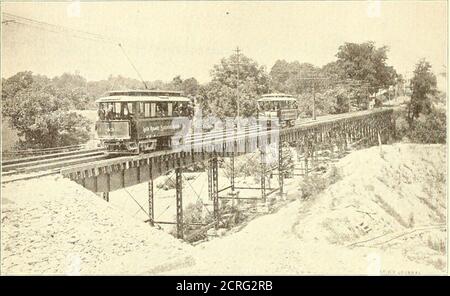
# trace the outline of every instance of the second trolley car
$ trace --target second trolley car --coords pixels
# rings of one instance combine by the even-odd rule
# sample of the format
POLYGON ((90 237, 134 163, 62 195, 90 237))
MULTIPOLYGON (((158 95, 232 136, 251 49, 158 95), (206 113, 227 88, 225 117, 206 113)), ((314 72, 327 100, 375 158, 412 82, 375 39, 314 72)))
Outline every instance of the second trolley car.
POLYGON ((294 126, 298 116, 297 100, 292 96, 287 94, 279 93, 270 94, 262 95, 260 99, 257 100, 258 112, 258 118, 264 118, 269 121, 278 120, 282 127, 290 126, 294 126))

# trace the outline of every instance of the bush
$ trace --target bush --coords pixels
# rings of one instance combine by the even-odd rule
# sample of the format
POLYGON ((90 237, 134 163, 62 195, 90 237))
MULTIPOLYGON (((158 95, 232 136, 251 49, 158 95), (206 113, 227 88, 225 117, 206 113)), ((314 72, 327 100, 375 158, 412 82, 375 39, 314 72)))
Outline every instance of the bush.
POLYGON ((338 170, 335 166, 331 166, 329 170, 325 174, 321 175, 317 175, 315 174, 306 176, 303 180, 300 185, 301 195, 301 199, 306 200, 317 195, 329 186, 337 182, 341 177, 338 170))
POLYGON ((185 237, 191 242, 202 240, 207 238, 207 234, 206 231, 200 231, 201 226, 193 225, 188 225, 194 223, 209 224, 214 221, 213 214, 207 211, 203 211, 204 207, 203 203, 199 200, 195 203, 190 203, 187 207, 183 212, 184 232, 185 237), (192 236, 193 233, 197 233, 196 235, 192 236))
MULTIPOLYGON (((235 178, 238 178, 252 176, 259 176, 262 168, 261 165, 261 157, 259 152, 255 152, 247 155, 239 156, 240 157, 235 157, 234 162, 234 174, 235 178)), ((231 164, 231 159, 225 159, 222 165, 224 174, 227 178, 231 178, 232 171, 231 164)))
POLYGON ((443 144, 446 143, 446 117, 445 110, 436 109, 434 108, 430 113, 425 115, 423 114, 417 119, 411 122, 408 125, 404 124, 399 127, 398 133, 398 137, 402 139, 406 137, 410 142, 417 143, 429 144, 434 143, 439 143, 443 144))
POLYGON ((19 134, 24 137, 24 139, 20 139, 17 145, 19 149, 40 148, 57 147, 81 144, 86 142, 89 140, 90 122, 87 118, 74 112, 55 111, 49 114, 43 115, 35 119, 35 123, 20 131, 19 134))
POLYGON ((227 229, 230 229, 240 224, 245 221, 247 217, 246 212, 242 209, 238 208, 240 207, 235 205, 222 204, 222 206, 220 210, 222 216, 227 216, 228 214, 230 218, 224 219, 222 221, 221 227, 222 226, 227 229))
MULTIPOLYGON (((207 230, 214 227, 214 219, 213 212, 205 210, 203 203, 199 200, 195 203, 189 204, 183 212, 184 232, 184 236, 187 242, 194 242, 203 240, 208 238, 207 230), (191 224, 202 224, 208 226, 194 225, 191 224)), ((245 211, 237 206, 230 205, 222 202, 220 209, 220 214, 222 218, 220 224, 220 228, 230 229, 242 223, 247 219, 247 215, 245 211)), ((176 234, 176 228, 173 228, 170 233, 175 236, 176 234)))
MULTIPOLYGON (((258 151, 241 156, 235 158, 235 178, 242 178, 251 176, 255 177, 255 182, 260 178, 263 168, 261 164, 261 153, 258 151)), ((283 152, 283 160, 282 165, 284 172, 286 178, 292 177, 294 170, 294 156, 291 148, 288 143, 283 143, 282 154, 283 152)), ((270 167, 278 166, 278 148, 276 145, 272 145, 266 152, 266 167, 267 171, 270 167)), ((227 178, 231 178, 231 163, 230 159, 226 159, 222 166, 224 173, 227 178)))

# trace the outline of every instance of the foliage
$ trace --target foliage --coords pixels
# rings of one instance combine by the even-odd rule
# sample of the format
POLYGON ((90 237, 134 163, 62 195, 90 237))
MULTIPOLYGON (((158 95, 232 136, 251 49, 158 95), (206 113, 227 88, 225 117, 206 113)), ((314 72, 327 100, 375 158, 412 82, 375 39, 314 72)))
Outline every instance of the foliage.
POLYGON ((403 116, 406 124, 402 124, 402 117, 397 122, 399 126, 397 134, 398 138, 402 138, 406 137, 409 141, 416 143, 446 143, 446 118, 445 107, 446 95, 436 90, 436 77, 431 70, 431 64, 422 58, 416 65, 414 76, 411 81, 411 86, 412 92, 411 99, 407 106, 407 110, 403 116))
MULTIPOLYGON (((241 178, 251 176, 260 176, 262 170, 261 161, 261 156, 260 152, 254 152, 247 155, 239 156, 240 157, 235 157, 234 162, 234 174, 235 178, 241 178)), ((223 170, 226 177, 230 179, 232 174, 232 170, 231 163, 230 159, 224 160, 223 170)))
POLYGON ((435 108, 431 108, 431 110, 428 114, 424 114, 420 115, 417 119, 407 125, 400 126, 398 129, 398 135, 400 138, 407 137, 411 142, 416 143, 446 143, 446 115, 445 110, 435 108))
POLYGON ((190 203, 183 211, 184 234, 186 238, 192 237, 188 242, 192 242, 202 240, 207 238, 207 233, 203 231, 199 231, 201 226, 191 224, 211 224, 214 220, 212 213, 208 212, 209 211, 204 211, 205 208, 202 202, 199 200, 194 203, 190 203), (191 237, 193 233, 197 233, 197 235, 191 237))
POLYGON ((193 77, 192 77, 182 81, 181 87, 180 89, 183 93, 189 97, 194 98, 198 95, 199 87, 200 86, 197 80, 193 77))
POLYGON ((314 197, 321 192, 331 185, 335 183, 341 179, 341 176, 337 168, 333 165, 327 170, 325 174, 311 174, 305 177, 302 181, 300 185, 301 195, 301 199, 306 200, 314 197))
POLYGON ((229 203, 222 203, 220 211, 222 216, 229 216, 225 219, 222 219, 222 221, 221 226, 222 226, 227 229, 230 229, 241 224, 242 223, 248 218, 248 213, 246 210, 242 209, 237 205, 233 205, 230 201, 229 203))
POLYGON ((34 124, 30 125, 23 135, 25 136, 24 140, 19 140, 19 148, 40 148, 57 147, 80 144, 89 140, 90 122, 82 116, 74 112, 67 112, 58 110, 49 114, 45 114, 36 118, 34 124))
MULTIPOLYGON (((116 90, 141 90, 145 89, 145 85, 140 80, 124 77, 120 75, 116 76, 110 75, 106 80, 92 81, 87 82, 87 92, 91 102, 92 103, 97 99, 109 91, 116 90)), ((154 81, 145 81, 145 83, 149 89, 174 89, 173 86, 159 80, 154 81)))
MULTIPOLYGON (((119 75, 115 76, 110 75, 106 80, 93 81, 87 82, 87 91, 92 102, 97 99, 103 95, 107 92, 113 90, 118 90, 141 89, 145 89, 145 87, 141 81, 134 79, 123 77, 119 75)), ((158 83, 156 81, 154 86, 147 84, 150 88, 157 87, 158 83)))
POLYGON ((73 112, 68 111, 73 102, 63 94, 61 90, 55 87, 52 81, 44 76, 34 75, 30 72, 20 72, 6 80, 2 80, 2 112, 3 116, 7 117, 12 126, 16 129, 21 139, 18 144, 20 148, 44 148, 71 145, 82 143, 89 139, 90 122, 84 117, 73 112))
POLYGON ((411 125, 414 119, 419 117, 421 113, 427 114, 431 112, 432 104, 431 97, 437 94, 436 88, 437 82, 436 77, 431 71, 431 64, 422 58, 416 66, 414 72, 414 76, 411 81, 411 87, 412 91, 411 100, 408 106, 408 119, 411 125))
POLYGON ((282 155, 283 157, 282 166, 284 173, 284 177, 289 177, 293 176, 294 172, 295 165, 294 160, 294 156, 291 149, 290 145, 286 142, 285 141, 282 145, 282 155))
MULTIPOLYGON (((341 96, 337 94, 337 90, 332 90, 326 91, 322 93, 315 93, 315 111, 317 116, 329 114, 336 113, 338 100, 341 96)), ((313 102, 314 98, 312 93, 306 93, 298 96, 298 107, 301 117, 311 117, 313 112, 313 102)), ((347 99, 344 96, 343 99, 347 99)))
POLYGON ((184 95, 193 98, 198 94, 199 84, 197 80, 193 77, 183 80, 179 75, 175 77, 174 77, 171 82, 166 84, 163 88, 166 89, 173 90, 182 91, 184 95))
POLYGON ((340 74, 341 78, 354 80, 359 82, 368 84, 368 89, 370 94, 374 94, 380 89, 384 89, 395 84, 395 80, 397 75, 394 69, 386 64, 388 48, 384 46, 376 49, 374 42, 365 42, 360 44, 352 43, 346 43, 339 47, 337 55, 337 65, 341 70, 340 74))
POLYGON ((89 104, 89 97, 87 91, 87 82, 85 78, 76 73, 75 74, 65 73, 60 76, 54 77, 51 82, 56 92, 56 96, 60 98, 64 98, 69 101, 74 109, 82 110, 86 108, 89 104))
POLYGON ((215 65, 211 71, 212 81, 204 86, 199 92, 199 99, 204 111, 212 113, 219 118, 230 117, 236 117, 238 105, 239 107, 239 115, 246 117, 254 115, 256 111, 256 101, 260 95, 268 92, 269 88, 269 78, 264 67, 260 66, 254 61, 247 57, 242 55, 239 58, 236 54, 221 60, 220 64, 215 65))
POLYGON ((314 66, 308 63, 290 62, 279 60, 275 63, 270 72, 271 88, 276 91, 289 93, 298 97, 299 111, 304 116, 312 116, 313 94, 315 92, 316 104, 316 114, 320 115, 346 112, 356 109, 367 109, 370 96, 380 90, 399 83, 395 70, 386 64, 388 47, 376 48, 373 42, 367 42, 362 44, 346 43, 340 47, 337 55, 337 60, 329 63, 320 68, 314 66))
MULTIPOLYGON (((369 96, 381 88, 385 88, 396 83, 400 85, 403 81, 401 77, 397 77, 392 67, 386 65, 387 55, 387 47, 376 48, 373 42, 360 43, 362 44, 346 43, 339 48, 336 61, 331 62, 320 68, 308 63, 301 63, 297 61, 289 62, 282 60, 277 60, 268 74, 265 68, 253 60, 243 55, 238 56, 234 54, 223 59, 211 69, 211 82, 200 85, 194 77, 184 79, 177 75, 169 82, 157 81, 144 81, 149 89, 167 89, 183 91, 188 97, 195 98, 205 115, 210 114, 220 118, 236 116, 238 105, 240 115, 246 117, 254 115, 256 110, 256 100, 260 95, 270 92, 285 92, 299 97, 300 109, 306 116, 311 114, 312 93, 316 93, 317 114, 339 113, 349 111, 356 106, 365 109, 369 96), (344 83, 348 79, 352 84, 344 83), (312 81, 311 77, 319 78, 312 81)), ((54 96, 69 102, 69 108, 78 109, 96 108, 94 101, 108 91, 114 90, 145 89, 144 83, 137 79, 110 75, 106 80, 88 81, 77 73, 65 73, 49 80, 46 76, 33 75, 33 80, 40 80, 50 87, 54 96)), ((15 86, 22 89, 27 83, 26 79, 15 86)))
MULTIPOLYGON (((312 86, 312 82, 303 78, 307 77, 311 77, 319 74, 320 69, 308 63, 300 63, 296 61, 289 63, 284 60, 277 60, 270 72, 271 82, 271 88, 279 92, 284 92, 292 94, 303 94, 307 92, 311 92, 312 86)), ((315 82, 316 86, 317 88, 317 82, 315 82)))

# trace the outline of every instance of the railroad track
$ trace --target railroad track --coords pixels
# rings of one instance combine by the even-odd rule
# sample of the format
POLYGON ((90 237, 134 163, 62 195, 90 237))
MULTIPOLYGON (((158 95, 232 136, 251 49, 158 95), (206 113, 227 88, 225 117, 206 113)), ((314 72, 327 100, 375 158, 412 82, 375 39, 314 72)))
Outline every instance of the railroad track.
POLYGON ((30 157, 34 156, 43 155, 53 154, 72 151, 77 151, 85 149, 87 147, 83 144, 79 144, 81 145, 75 145, 59 147, 39 149, 20 150, 10 151, 2 151, 2 156, 3 160, 10 160, 30 157))
MULTIPOLYGON (((105 149, 101 148, 95 148, 97 149, 70 151, 9 160, 4 160, 2 164, 2 184, 19 180, 29 179, 52 174, 58 174, 64 168, 74 167, 88 163, 92 164, 112 158, 133 158, 138 155, 119 156, 105 155, 105 149)), ((263 130, 259 125, 252 125, 238 130, 234 129, 222 129, 201 133, 188 134, 184 136, 185 140, 184 145, 195 147, 220 144, 222 140, 232 138, 239 140, 249 136, 268 134, 274 131, 263 130)), ((316 121, 309 119, 299 119, 294 127, 287 127, 286 129, 298 128, 300 126, 306 127, 320 123, 324 123, 353 117, 356 115, 350 113, 324 116, 316 121)), ((365 115, 373 111, 363 111, 358 113, 358 116, 365 115)), ((159 153, 163 153, 166 151, 155 151, 148 154, 159 153)))
POLYGON ((94 162, 107 159, 113 157, 105 155, 105 150, 101 148, 95 148, 97 149, 82 150, 50 154, 11 160, 6 160, 2 162, 2 183, 7 183, 20 180, 24 180, 54 174, 58 174, 62 168, 70 167, 70 166, 94 162))

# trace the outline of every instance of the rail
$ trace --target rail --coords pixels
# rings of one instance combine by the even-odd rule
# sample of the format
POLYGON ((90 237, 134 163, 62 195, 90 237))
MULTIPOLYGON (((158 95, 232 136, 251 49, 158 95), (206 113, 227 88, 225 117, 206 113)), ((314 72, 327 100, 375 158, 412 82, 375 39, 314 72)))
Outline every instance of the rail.
POLYGON ((12 151, 2 151, 2 158, 7 160, 12 159, 16 159, 23 158, 31 156, 43 155, 61 152, 70 151, 74 151, 81 150, 86 148, 86 144, 81 144, 79 145, 75 145, 56 147, 51 148, 35 149, 16 150, 12 151))

